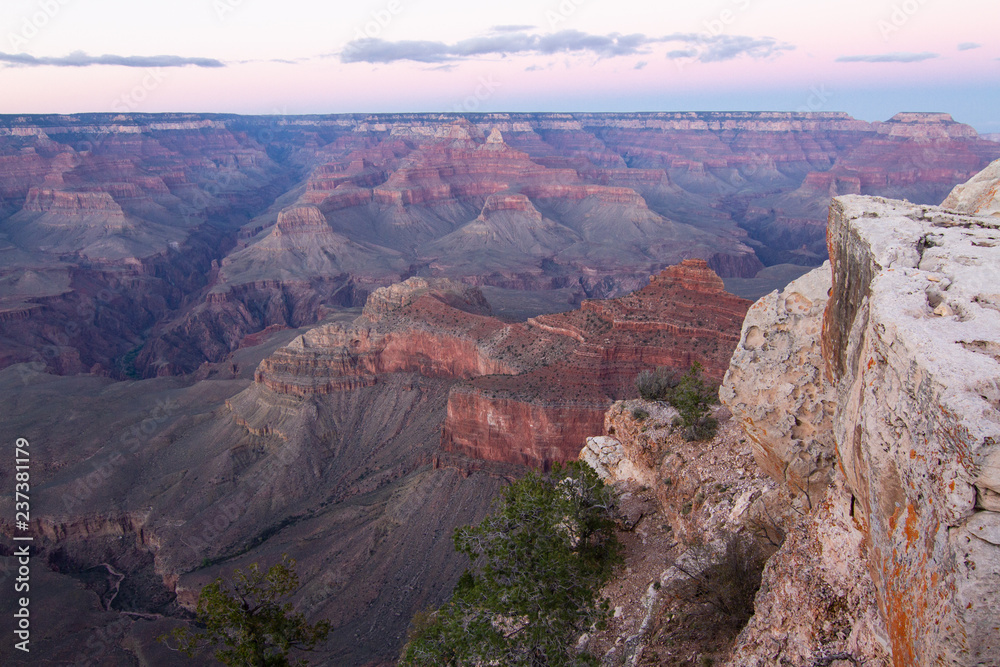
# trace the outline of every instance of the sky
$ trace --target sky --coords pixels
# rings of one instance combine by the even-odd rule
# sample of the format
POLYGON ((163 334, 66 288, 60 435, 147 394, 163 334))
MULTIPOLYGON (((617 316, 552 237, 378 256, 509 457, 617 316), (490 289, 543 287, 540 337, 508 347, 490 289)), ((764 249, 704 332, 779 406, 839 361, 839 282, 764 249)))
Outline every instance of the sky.
POLYGON ((292 115, 314 113, 553 111, 844 111, 864 120, 886 120, 899 111, 942 111, 982 132, 1000 132, 1000 3, 995 0, 594 0, 506 0, 502 3, 443 0, 4 0, 0 6, 0 113, 160 112, 173 111, 292 115))

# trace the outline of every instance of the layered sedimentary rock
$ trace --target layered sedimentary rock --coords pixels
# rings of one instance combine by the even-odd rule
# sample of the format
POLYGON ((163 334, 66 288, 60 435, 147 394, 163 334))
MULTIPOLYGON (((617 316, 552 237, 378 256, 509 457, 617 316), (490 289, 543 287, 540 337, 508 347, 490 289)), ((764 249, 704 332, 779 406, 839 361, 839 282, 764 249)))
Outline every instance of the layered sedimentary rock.
MULTIPOLYGON (((822 321, 824 376, 807 385, 792 379, 787 388, 794 397, 807 389, 815 396, 836 396, 832 426, 838 466, 846 478, 806 529, 826 552, 838 532, 861 545, 884 631, 869 623, 873 638, 883 635, 894 665, 997 665, 1000 648, 994 610, 1000 602, 1000 506, 999 502, 1000 372, 1000 310, 998 298, 1000 229, 993 218, 964 215, 946 209, 870 197, 848 196, 835 199, 830 212, 831 293, 822 321)), ((787 313, 776 310, 758 323, 748 324, 730 376, 733 387, 722 395, 743 411, 751 435, 777 443, 763 459, 790 464, 790 456, 777 454, 788 442, 816 447, 808 453, 824 456, 823 442, 796 441, 799 421, 750 423, 761 410, 745 398, 757 388, 754 380, 785 376, 790 363, 802 359, 810 373, 816 367, 815 337, 801 340, 784 354, 761 355, 749 330, 787 327, 787 313)), ((789 567, 810 548, 807 541, 789 541, 775 557, 770 581, 783 588, 758 597, 758 611, 791 603, 798 587, 810 609, 809 584, 789 567), (787 585, 780 584, 782 568, 793 574, 787 585)), ((822 638, 785 618, 786 631, 801 637, 764 660, 768 664, 795 662, 796 652, 821 649, 822 638)), ((743 635, 743 665, 756 650, 764 651, 773 628, 755 620, 743 635)), ((874 657, 875 644, 854 645, 854 658, 874 657)), ((796 417, 804 410, 801 399, 780 402, 796 417)), ((838 560, 831 550, 816 565, 828 571, 838 560)), ((815 312, 798 325, 803 331, 820 326, 815 312)), ((844 632, 859 632, 860 616, 844 632)), ((964 189, 983 188, 980 181, 964 189)))
POLYGON ((599 429, 610 401, 632 394, 634 378, 641 370, 663 366, 682 372, 696 360, 703 364, 709 377, 718 381, 737 339, 737 328, 749 303, 725 292, 721 281, 702 260, 688 260, 653 277, 644 289, 621 299, 585 302, 579 311, 533 318, 526 323, 504 323, 493 316, 479 289, 444 279, 411 278, 403 283, 374 291, 361 316, 351 325, 333 324, 316 327, 266 358, 257 369, 256 383, 278 393, 299 396, 346 391, 376 384, 390 374, 407 373, 462 382, 451 389, 442 435, 442 451, 479 459, 538 466, 575 457, 584 438, 599 429))
POLYGON ((933 203, 1000 154, 1000 146, 942 114, 902 114, 884 123, 866 123, 842 114, 746 113, 677 113, 669 114, 486 114, 470 118, 447 114, 250 117, 187 114, 137 115, 23 116, 0 119, 0 315, 6 323, 0 362, 34 361, 60 373, 93 369, 117 376, 187 373, 232 353, 245 337, 268 327, 318 323, 331 308, 362 304, 370 291, 415 275, 456 278, 481 286, 553 292, 569 289, 591 298, 617 297, 643 286, 647 276, 691 256, 705 259, 720 276, 750 278, 766 263, 820 264, 825 257, 824 232, 829 197, 849 193, 889 195, 933 203), (116 319, 73 315, 80 306, 101 312, 101 291, 120 292, 125 317, 116 319), (36 351, 52 344, 59 337, 52 355, 36 351), (41 279, 18 280, 27 271, 41 279))
POLYGON ((836 397, 833 387, 825 382, 821 342, 822 316, 828 302, 830 285, 830 265, 826 264, 789 284, 781 293, 773 292, 752 305, 743 324, 740 342, 733 356, 720 392, 720 397, 742 424, 753 445, 757 464, 776 480, 787 484, 793 495, 805 495, 799 501, 808 506, 819 502, 831 481, 836 455, 832 426, 836 397))
POLYGON ((444 449, 491 460, 512 460, 542 466, 576 457, 583 439, 600 431, 606 410, 613 400, 634 395, 634 380, 640 371, 663 366, 681 373, 698 360, 710 378, 718 381, 736 341, 736 330, 749 302, 726 293, 720 279, 700 260, 688 260, 651 278, 648 286, 624 298, 601 301, 586 301, 578 311, 529 319, 530 330, 553 342, 533 353, 537 366, 514 377, 483 376, 453 389, 442 439, 444 449))

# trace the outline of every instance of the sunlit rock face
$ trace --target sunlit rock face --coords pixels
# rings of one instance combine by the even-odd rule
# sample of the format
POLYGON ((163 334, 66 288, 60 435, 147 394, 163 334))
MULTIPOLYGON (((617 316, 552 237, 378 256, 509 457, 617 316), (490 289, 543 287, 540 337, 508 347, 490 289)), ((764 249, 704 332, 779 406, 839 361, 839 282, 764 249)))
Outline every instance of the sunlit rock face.
POLYGON ((832 426, 836 395, 832 385, 825 381, 821 342, 822 316, 827 305, 831 283, 830 267, 827 263, 789 284, 781 293, 773 292, 752 305, 743 324, 740 341, 720 390, 720 398, 741 422, 753 445, 757 463, 777 481, 783 482, 806 505, 819 502, 831 480, 836 457, 832 426))
POLYGON ((847 197, 833 201, 829 231, 834 287, 824 321, 824 354, 839 397, 834 429, 843 470, 863 512, 862 520, 870 541, 870 564, 897 664, 997 664, 1000 648, 994 611, 1000 603, 1000 454, 1000 282, 1000 226, 995 219, 953 214, 942 209, 889 200, 847 197))
MULTIPOLYGON (((814 462, 829 461, 831 437, 836 449, 835 465, 846 480, 833 486, 809 530, 819 537, 821 551, 836 534, 858 530, 884 631, 870 625, 876 638, 882 633, 895 665, 998 665, 1000 648, 994 611, 1000 603, 1000 390, 1000 225, 994 217, 958 213, 962 200, 980 202, 990 183, 989 172, 952 193, 948 208, 856 195, 835 198, 830 210, 828 237, 831 263, 752 306, 721 396, 743 421, 760 465, 793 488, 805 488, 800 471, 825 470, 814 462), (830 505, 845 504, 851 521, 845 522, 843 509, 830 505)), ((778 552, 775 568, 787 567, 797 557, 795 542, 778 552)), ((762 626, 744 636, 744 649, 753 644, 764 650, 762 626)), ((757 605, 774 604, 778 593, 768 592, 757 605)), ((838 560, 833 551, 821 561, 827 569, 838 560)))

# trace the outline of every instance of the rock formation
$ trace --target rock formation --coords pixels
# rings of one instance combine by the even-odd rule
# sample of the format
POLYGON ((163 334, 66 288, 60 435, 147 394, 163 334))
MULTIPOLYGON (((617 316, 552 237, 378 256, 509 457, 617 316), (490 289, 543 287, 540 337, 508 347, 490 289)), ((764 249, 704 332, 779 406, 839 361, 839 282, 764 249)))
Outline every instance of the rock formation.
POLYGON ((830 285, 830 266, 826 264, 791 283, 780 293, 772 292, 752 305, 743 324, 740 343, 735 352, 720 391, 720 397, 742 424, 753 445, 757 464, 775 479, 786 484, 794 496, 804 495, 799 501, 809 509, 820 501, 832 479, 836 453, 831 423, 837 398, 832 387, 825 382, 821 343, 822 316, 828 302, 830 285))
POLYGON ((998 196, 998 183, 1000 183, 1000 160, 992 162, 988 167, 964 184, 958 185, 942 203, 943 208, 967 214, 996 216, 1000 215, 1000 196, 998 196))
POLYGON ((579 311, 536 317, 523 324, 507 324, 489 315, 490 309, 479 290, 451 280, 414 278, 372 293, 361 317, 351 325, 335 324, 316 327, 261 362, 255 381, 275 392, 299 396, 337 392, 375 384, 384 374, 413 372, 430 377, 467 381, 452 387, 442 434, 442 450, 473 458, 544 467, 576 456, 583 438, 599 429, 610 401, 632 394, 634 378, 641 370, 664 366, 683 372, 697 359, 712 379, 719 380, 737 339, 736 330, 749 302, 725 293, 722 282, 702 260, 688 260, 653 277, 644 289, 621 299, 585 302, 579 311))
POLYGON ((972 129, 940 114, 902 114, 884 123, 864 123, 843 114, 743 113, 665 114, 485 114, 472 120, 449 114, 360 115, 274 118, 186 114, 140 115, 19 116, 0 119, 0 317, 4 325, 0 364, 38 362, 59 373, 95 371, 117 377, 183 374, 224 358, 261 329, 319 323, 331 310, 363 304, 369 292, 415 275, 446 277, 500 289, 534 290, 551 302, 529 314, 551 311, 567 289, 591 298, 617 297, 643 286, 647 276, 689 257, 700 257, 725 278, 751 278, 766 264, 819 265, 825 258, 826 209, 831 195, 851 193, 889 195, 929 204, 1000 155, 1000 144, 978 138, 972 129), (100 316, 111 301, 124 317, 100 316))
MULTIPOLYGON (((804 337, 782 354, 775 345, 767 355, 762 343, 774 341, 753 331, 818 330, 818 309, 801 309, 796 323, 786 304, 803 296, 802 286, 790 285, 785 293, 757 304, 758 319, 748 318, 723 397, 742 418, 758 445, 758 461, 778 479, 785 482, 802 452, 816 462, 828 456, 828 442, 802 437, 820 423, 821 404, 834 396, 832 431, 843 482, 836 483, 807 531, 826 555, 812 559, 829 588, 846 601, 866 584, 860 574, 845 572, 843 554, 836 555, 836 540, 849 540, 849 553, 863 554, 879 611, 877 625, 856 615, 836 645, 876 660, 880 634, 896 665, 997 665, 1000 646, 994 611, 1000 600, 1000 506, 998 502, 1000 417, 997 379, 1000 375, 998 298, 1000 228, 991 217, 975 217, 940 208, 878 198, 846 196, 832 202, 828 235, 831 256, 830 295, 822 321, 823 377, 818 376, 815 337, 804 337), (783 423, 748 399, 757 379, 772 387, 775 378, 787 378, 789 398, 777 404, 793 417, 783 423)), ((825 647, 823 634, 779 613, 774 623, 791 638, 781 646, 766 638, 776 631, 767 618, 756 620, 744 631, 734 664, 796 664, 804 654, 818 655, 825 647), (748 658, 758 651, 772 650, 762 662, 748 658)), ((790 539, 769 565, 771 588, 757 598, 758 612, 795 603, 821 617, 816 598, 808 595, 811 584, 790 565, 811 547, 808 541, 790 539)), ((959 189, 948 200, 955 209, 965 193, 989 190, 981 178, 959 189)), ((822 275, 806 278, 822 294, 822 275)))

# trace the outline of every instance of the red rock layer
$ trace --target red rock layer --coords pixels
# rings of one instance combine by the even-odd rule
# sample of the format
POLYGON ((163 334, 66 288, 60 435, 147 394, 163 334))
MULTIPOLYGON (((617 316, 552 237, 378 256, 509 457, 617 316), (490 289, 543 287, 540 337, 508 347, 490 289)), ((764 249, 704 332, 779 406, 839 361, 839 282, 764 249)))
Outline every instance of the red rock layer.
POLYGON ((647 286, 626 297, 605 301, 586 301, 579 311, 533 318, 524 324, 506 324, 487 314, 480 291, 451 281, 416 278, 372 293, 363 317, 351 326, 329 325, 315 328, 264 360, 257 369, 256 382, 277 393, 301 396, 351 390, 377 383, 386 374, 404 372, 463 381, 452 389, 442 433, 441 450, 475 458, 544 467, 576 457, 583 438, 601 430, 604 412, 613 400, 634 395, 634 379, 640 371, 665 365, 682 373, 697 359, 714 382, 720 380, 739 338, 740 327, 749 302, 725 293, 721 279, 701 260, 688 260, 653 277, 647 286))

